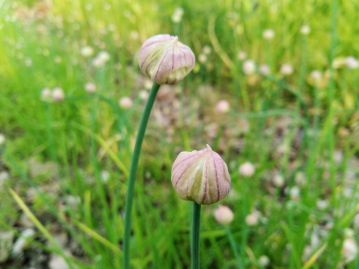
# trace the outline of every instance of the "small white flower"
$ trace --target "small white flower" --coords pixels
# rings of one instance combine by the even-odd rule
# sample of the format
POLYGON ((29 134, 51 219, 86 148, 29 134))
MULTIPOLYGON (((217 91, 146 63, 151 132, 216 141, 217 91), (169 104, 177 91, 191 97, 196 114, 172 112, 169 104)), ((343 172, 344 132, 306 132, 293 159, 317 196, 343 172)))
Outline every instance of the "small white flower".
POLYGON ((52 93, 50 89, 46 88, 44 88, 41 92, 41 100, 46 102, 50 101, 52 97, 52 93))
POLYGON ((145 89, 149 90, 149 88, 150 90, 153 84, 153 82, 149 79, 145 79, 144 84, 145 89))
POLYGON ((94 52, 93 48, 89 46, 86 46, 80 49, 82 50, 80 52, 83 57, 88 57, 92 56, 94 52))
POLYGON ((270 261, 268 257, 264 255, 260 256, 258 261, 259 265, 263 267, 267 267, 270 263, 270 261))
POLYGON ((90 93, 94 93, 96 90, 96 85, 94 83, 90 82, 89 82, 85 84, 85 88, 86 92, 90 93))
POLYGON ((254 226, 258 224, 261 216, 261 213, 257 210, 255 210, 250 213, 250 214, 246 216, 245 221, 248 226, 254 226))
POLYGON ((110 58, 110 57, 109 53, 105 51, 100 51, 102 52, 99 52, 93 61, 93 65, 96 67, 101 67, 105 65, 108 61, 110 58))
POLYGON ((57 87, 53 89, 52 93, 52 97, 53 101, 58 102, 63 101, 65 97, 64 92, 60 87, 57 87))
POLYGON ((4 134, 0 133, 0 146, 4 144, 6 140, 6 138, 4 134))
POLYGON ((124 109, 128 109, 132 107, 133 103, 132 99, 129 97, 124 97, 120 98, 119 102, 119 106, 124 109))
POLYGON ((284 185, 284 179, 282 175, 278 173, 276 173, 273 178, 273 182, 274 186, 278 187, 279 188, 283 187, 284 185))
POLYGON ((219 113, 227 113, 230 109, 230 105, 228 101, 226 100, 221 100, 217 102, 216 107, 216 111, 219 113))
POLYGON ((309 34, 311 30, 309 25, 303 25, 300 29, 301 34, 303 35, 307 35, 309 34))
POLYGON ((346 64, 349 69, 357 69, 359 66, 359 62, 355 57, 351 56, 350 56, 346 58, 346 64))
POLYGON ((322 78, 322 72, 318 70, 313 70, 310 74, 310 78, 315 82, 319 82, 322 78))
POLYGON ((217 222, 224 225, 229 224, 233 221, 234 217, 234 215, 232 211, 229 207, 221 205, 214 211, 214 216, 217 222))
POLYGON ((2 187, 9 178, 10 176, 8 172, 6 171, 1 171, 0 174, 0 188, 2 187))
POLYGON ((260 65, 259 69, 261 74, 264 75, 269 75, 270 73, 270 69, 268 65, 267 64, 264 64, 260 65))
POLYGON ((283 64, 281 67, 280 72, 282 75, 287 76, 292 74, 294 70, 293 69, 292 65, 288 64, 283 64))
POLYGON ((140 99, 145 101, 146 100, 147 100, 149 94, 148 93, 146 90, 141 90, 143 91, 140 91, 139 95, 140 99))
POLYGON ((318 200, 316 204, 318 209, 323 210, 325 210, 328 206, 328 201, 326 200, 318 200))
POLYGON ((275 34, 274 30, 270 29, 266 29, 263 33, 263 38, 267 40, 270 40, 274 38, 275 34))
POLYGON ((346 263, 349 263, 357 258, 358 252, 358 247, 354 238, 346 238, 343 243, 342 250, 342 254, 344 259, 346 263))
POLYGON ((250 60, 246 60, 243 64, 243 70, 246 75, 249 75, 255 73, 256 69, 256 66, 254 61, 249 59, 250 60))
POLYGON ((299 199, 300 195, 300 191, 299 187, 295 186, 293 187, 289 190, 289 193, 291 200, 296 201, 299 199))
POLYGON ((207 45, 205 46, 204 46, 202 51, 203 51, 204 54, 209 55, 211 52, 211 47, 207 45))
POLYGON ((239 171, 240 175, 247 177, 249 177, 253 175, 255 171, 255 168, 253 164, 249 162, 247 162, 243 163, 239 168, 239 171))
POLYGON ((247 56, 246 52, 242 51, 239 51, 237 56, 239 60, 243 61, 244 60, 248 57, 247 56))
POLYGON ((183 8, 179 7, 177 8, 176 8, 171 18, 173 20, 171 21, 175 23, 179 23, 183 20, 182 19, 184 12, 183 8))
POLYGON ((109 181, 110 177, 110 173, 108 171, 104 170, 102 171, 101 172, 101 180, 105 183, 107 183, 109 181))
POLYGON ((198 57, 198 61, 203 64, 207 61, 207 55, 203 53, 201 53, 198 57))

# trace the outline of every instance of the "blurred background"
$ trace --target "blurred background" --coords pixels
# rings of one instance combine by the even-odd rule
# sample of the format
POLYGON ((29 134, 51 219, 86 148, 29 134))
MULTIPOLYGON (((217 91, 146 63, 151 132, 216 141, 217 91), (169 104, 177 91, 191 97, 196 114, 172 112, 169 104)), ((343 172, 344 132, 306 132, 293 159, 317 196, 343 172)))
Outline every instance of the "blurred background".
POLYGON ((204 207, 202 213, 201 240, 201 268, 239 268, 236 250, 243 268, 359 268, 358 249, 359 213, 358 150, 359 128, 358 94, 359 76, 359 25, 357 21, 359 2, 354 0, 309 0, 305 1, 165 0, 154 1, 140 0, 0 0, 0 268, 13 269, 121 268, 121 249, 123 229, 123 214, 128 172, 137 126, 152 83, 139 72, 136 55, 144 39, 161 32, 176 35, 195 52, 197 63, 193 72, 177 86, 161 86, 147 130, 136 187, 132 241, 132 268, 189 268, 189 231, 191 203, 179 199, 172 188, 170 180, 171 164, 181 150, 201 149, 207 144, 222 155, 229 166, 233 189, 228 198, 221 202, 234 212, 234 220, 225 227, 216 221, 213 213, 219 204, 204 207))

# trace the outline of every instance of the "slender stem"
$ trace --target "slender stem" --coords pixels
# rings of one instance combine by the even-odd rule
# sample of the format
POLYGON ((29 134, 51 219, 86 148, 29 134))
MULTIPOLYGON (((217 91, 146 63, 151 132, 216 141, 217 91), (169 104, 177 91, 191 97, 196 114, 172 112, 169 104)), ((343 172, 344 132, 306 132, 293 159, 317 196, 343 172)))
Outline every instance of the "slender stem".
POLYGON ((227 233, 228 239, 229 239, 232 250, 236 259, 237 264, 237 268, 239 269, 244 268, 244 267, 241 260, 238 250, 236 242, 234 238, 230 229, 230 227, 226 226, 225 228, 227 233))
POLYGON ((192 243, 191 249, 192 265, 192 269, 198 269, 200 268, 199 255, 199 248, 200 228, 200 217, 201 205, 196 203, 197 202, 193 202, 193 208, 192 229, 192 240, 191 245, 192 243))
POLYGON ((130 244, 131 222, 131 214, 133 201, 135 181, 142 144, 146 129, 148 121, 155 99, 158 91, 161 86, 156 83, 154 83, 146 104, 139 127, 132 157, 129 178, 128 183, 128 187, 126 199, 125 212, 125 223, 123 243, 123 269, 130 269, 130 244))

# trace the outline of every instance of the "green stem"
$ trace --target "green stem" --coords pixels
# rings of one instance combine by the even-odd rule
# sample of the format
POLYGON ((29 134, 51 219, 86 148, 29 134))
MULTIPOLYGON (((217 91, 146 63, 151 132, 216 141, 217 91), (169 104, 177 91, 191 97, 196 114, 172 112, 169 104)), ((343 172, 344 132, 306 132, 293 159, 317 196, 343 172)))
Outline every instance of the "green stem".
POLYGON ((145 107, 139 127, 136 140, 134 151, 132 157, 128 185, 125 209, 125 223, 123 243, 123 269, 130 269, 130 244, 131 222, 131 213, 133 201, 135 181, 142 144, 146 129, 149 117, 158 91, 161 86, 156 83, 154 83, 150 94, 145 107))
POLYGON ((227 233, 228 238, 230 242, 231 247, 237 262, 237 268, 240 269, 245 267, 242 264, 242 263, 238 250, 236 242, 229 227, 226 226, 225 228, 227 233))
POLYGON ((193 202, 193 208, 192 229, 192 240, 191 244, 192 244, 191 248, 192 264, 192 269, 198 269, 200 268, 199 255, 199 247, 200 227, 200 217, 201 205, 196 203, 197 202, 193 202))

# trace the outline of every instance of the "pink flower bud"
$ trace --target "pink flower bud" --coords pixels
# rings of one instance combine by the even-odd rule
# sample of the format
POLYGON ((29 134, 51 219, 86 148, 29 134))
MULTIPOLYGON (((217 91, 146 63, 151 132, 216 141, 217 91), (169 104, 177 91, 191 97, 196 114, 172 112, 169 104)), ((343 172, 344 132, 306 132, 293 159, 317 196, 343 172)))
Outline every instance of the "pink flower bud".
POLYGON ((225 206, 221 205, 223 206, 219 206, 214 212, 214 216, 217 222, 224 225, 231 223, 233 221, 234 215, 232 211, 229 207, 225 206))
POLYGON ((225 196, 229 193, 231 185, 231 181, 227 166, 219 154, 215 152, 207 144, 207 147, 199 151, 195 150, 190 152, 181 152, 177 157, 172 167, 172 184, 179 195, 182 199, 195 201, 199 204, 211 204, 219 201, 225 198, 225 196))
POLYGON ((190 48, 179 41, 177 37, 166 34, 159 34, 161 35, 156 35, 146 40, 141 47, 139 54, 139 64, 142 72, 158 84, 175 84, 182 79, 194 68, 195 62, 195 56, 190 48))

